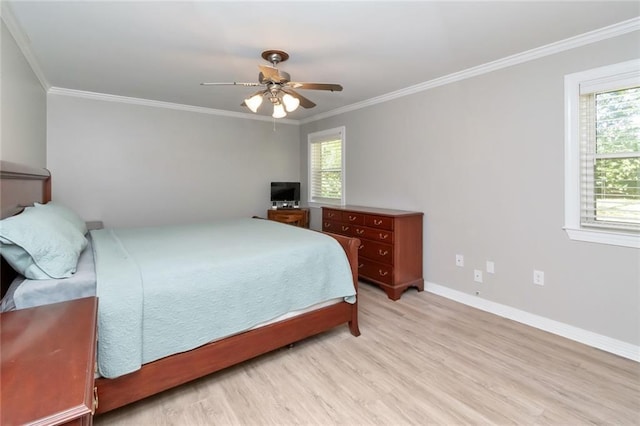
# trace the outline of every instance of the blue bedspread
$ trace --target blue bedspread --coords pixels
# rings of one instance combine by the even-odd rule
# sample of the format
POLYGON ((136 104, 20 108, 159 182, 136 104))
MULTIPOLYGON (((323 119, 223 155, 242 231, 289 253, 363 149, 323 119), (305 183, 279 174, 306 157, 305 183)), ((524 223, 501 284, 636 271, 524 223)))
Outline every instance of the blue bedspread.
POLYGON ((249 219, 235 219, 206 224, 159 228, 107 229, 91 231, 96 265, 99 310, 98 369, 103 377, 112 378, 135 371, 143 364, 176 353, 193 349, 208 342, 240 332, 290 311, 300 309, 335 298, 342 298, 351 303, 355 302, 355 291, 347 258, 341 246, 332 238, 317 232, 265 220, 249 219))

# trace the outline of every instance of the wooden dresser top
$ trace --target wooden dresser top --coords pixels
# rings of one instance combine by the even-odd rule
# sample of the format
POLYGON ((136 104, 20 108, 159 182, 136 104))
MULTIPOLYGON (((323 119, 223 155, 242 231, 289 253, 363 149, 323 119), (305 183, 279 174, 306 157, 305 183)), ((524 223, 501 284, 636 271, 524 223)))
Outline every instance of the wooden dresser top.
POLYGON ((95 353, 97 298, 91 297, 14 311, 0 314, 0 360, 1 366, 0 403, 1 407, 0 424, 7 425, 31 423, 40 424, 59 424, 76 417, 90 413, 93 399, 93 381, 95 353))
POLYGON ((408 216, 423 215, 424 213, 420 212, 400 210, 382 208, 348 205, 343 206, 326 206, 322 208, 344 211, 347 211, 365 213, 388 216, 408 216))

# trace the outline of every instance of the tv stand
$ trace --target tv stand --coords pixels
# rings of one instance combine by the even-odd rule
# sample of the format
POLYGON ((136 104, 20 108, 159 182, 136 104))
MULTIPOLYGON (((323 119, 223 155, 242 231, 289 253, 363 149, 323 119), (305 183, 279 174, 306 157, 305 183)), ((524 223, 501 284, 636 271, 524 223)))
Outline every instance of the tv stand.
POLYGON ((268 219, 301 227, 305 228, 309 228, 309 209, 297 207, 298 208, 286 208, 268 209, 268 219))

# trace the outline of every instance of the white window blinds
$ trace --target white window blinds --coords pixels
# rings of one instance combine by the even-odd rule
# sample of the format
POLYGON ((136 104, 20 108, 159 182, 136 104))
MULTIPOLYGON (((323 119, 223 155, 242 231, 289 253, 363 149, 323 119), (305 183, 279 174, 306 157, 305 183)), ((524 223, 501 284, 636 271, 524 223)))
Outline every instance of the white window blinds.
MULTIPOLYGON (((580 123, 580 222, 582 226, 627 230, 640 230, 640 87, 613 88, 610 81, 604 91, 590 91, 598 89, 597 85, 581 85, 579 113, 580 123)), ((629 82, 620 82, 620 87, 629 82)))
POLYGON ((565 231, 572 240, 584 241, 629 247, 640 248, 640 58, 613 64, 565 75, 565 192, 565 231))
POLYGON ((335 204, 344 204, 344 139, 345 131, 343 126, 339 128, 310 134, 308 137, 309 147, 309 202, 335 204))

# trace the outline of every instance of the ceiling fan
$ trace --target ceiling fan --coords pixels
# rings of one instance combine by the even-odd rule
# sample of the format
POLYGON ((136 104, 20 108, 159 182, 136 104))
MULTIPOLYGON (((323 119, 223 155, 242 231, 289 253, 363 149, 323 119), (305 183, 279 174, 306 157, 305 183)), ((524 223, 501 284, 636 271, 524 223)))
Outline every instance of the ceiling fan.
POLYGON ((256 113, 264 98, 267 97, 273 105, 273 118, 282 118, 299 107, 312 108, 317 105, 293 89, 314 90, 342 91, 342 86, 338 84, 322 83, 292 82, 288 73, 278 69, 276 65, 289 59, 289 54, 279 50, 267 50, 262 53, 261 57, 272 64, 272 66, 259 65, 258 82, 234 82, 200 83, 205 86, 228 85, 236 85, 248 87, 261 87, 263 88, 245 99, 241 105, 249 108, 252 112, 256 113))

